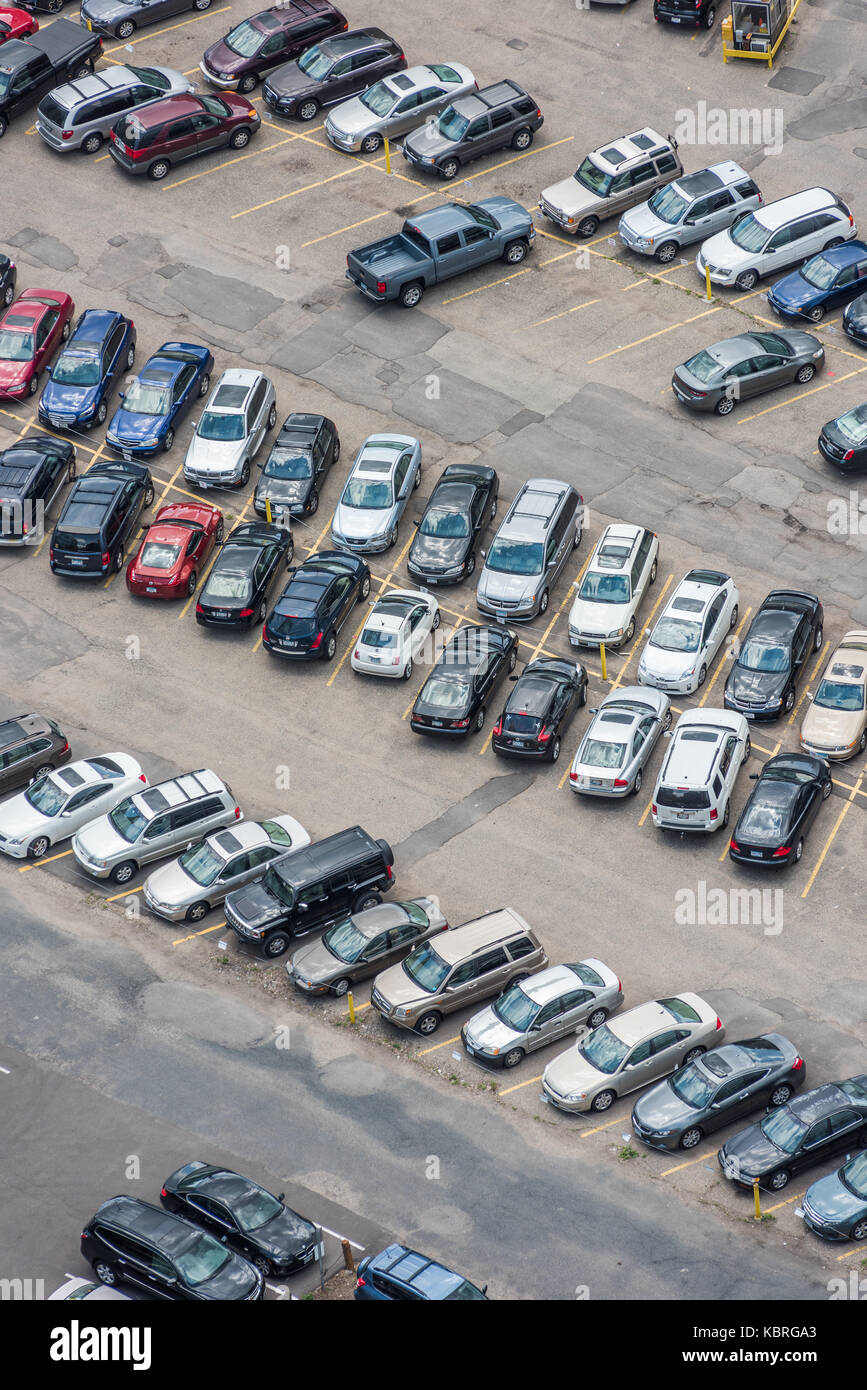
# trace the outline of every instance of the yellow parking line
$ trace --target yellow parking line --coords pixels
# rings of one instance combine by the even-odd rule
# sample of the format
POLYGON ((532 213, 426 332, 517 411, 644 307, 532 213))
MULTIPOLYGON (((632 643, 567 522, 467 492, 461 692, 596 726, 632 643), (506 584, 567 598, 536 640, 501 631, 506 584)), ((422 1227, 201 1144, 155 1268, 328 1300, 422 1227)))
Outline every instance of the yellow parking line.
POLYGON ((500 285, 516 278, 526 273, 530 273, 531 267, 525 267, 515 271, 510 274, 461 294, 444 299, 442 302, 444 306, 451 303, 500 285))
MULTIPOLYGON (((356 1014, 373 1006, 369 1001, 367 1003, 357 1004, 354 1005, 354 1010, 356 1014)), ((349 1014, 348 1009, 344 1017, 348 1018, 349 1014)))
POLYGON ((669 574, 647 619, 642 621, 642 633, 633 644, 617 676, 610 687, 612 691, 619 687, 626 670, 643 639, 643 628, 651 625, 655 614, 667 590, 673 579, 673 574, 669 574))
POLYGON ((581 1131, 581 1137, 585 1138, 611 1127, 619 1123, 624 1123, 622 1117, 618 1117, 604 1124, 597 1126, 592 1129, 581 1131))
POLYGON ((302 244, 302 249, 316 244, 351 230, 387 216, 394 215, 388 210, 371 216, 306 242, 302 244))
POLYGON ((585 558, 574 581, 568 588, 559 607, 553 616, 538 643, 531 654, 530 661, 536 660, 545 649, 545 645, 551 632, 562 613, 566 605, 573 598, 573 590, 577 589, 581 582, 593 553, 591 549, 585 558))
POLYGON ((533 155, 541 153, 547 150, 572 141, 576 137, 570 136, 538 146, 535 145, 521 154, 480 170, 475 173, 460 178, 455 182, 462 184, 484 176, 533 155))
POLYGON ((256 148, 245 153, 170 183, 162 183, 161 188, 166 191, 182 186, 192 181, 207 177, 235 164, 267 153, 299 138, 295 133, 281 139, 271 144, 273 145, 256 148))
MULTIPOLYGON (((601 301, 598 297, 574 306, 566 310, 530 324, 526 327, 531 328, 543 325, 596 304, 601 301)), ((516 329, 515 332, 523 330, 516 329)), ((543 265, 548 262, 542 262, 543 265)))
POLYGON ((669 326, 652 334, 586 361, 588 366, 657 338, 677 329, 708 316, 719 312, 722 306, 717 306, 680 322, 669 326))
MULTIPOLYGON (((368 166, 360 162, 347 169, 342 170, 328 177, 304 186, 231 215, 231 220, 235 220, 248 214, 274 205, 280 202, 352 174, 368 166)), ((292 135, 289 139, 300 138, 292 135)))
POLYGON ((523 1082, 514 1085, 498 1092, 501 1097, 512 1093, 517 1090, 536 1083, 540 1082, 542 1078, 541 1074, 523 1082))
MULTIPOLYGON (((702 697, 699 702, 699 708, 703 707, 706 703, 712 689, 724 665, 728 658, 728 649, 724 650, 710 681, 706 683, 702 697)), ((751 612, 751 607, 747 607, 738 625, 734 635, 735 637, 739 636, 751 612)), ((731 641, 730 636, 723 640, 731 641)))
POLYGON ((176 946, 195 939, 200 936, 219 930, 227 925, 225 920, 224 920, 208 928, 173 941, 171 946, 176 946))
POLYGON ((459 1041, 460 1041, 460 1035, 456 1035, 437 1044, 420 1051, 418 1055, 423 1056, 459 1041))
POLYGON ((857 1257, 864 1259, 865 1255, 864 1246, 859 1247, 857 1243, 852 1248, 835 1257, 836 1262, 857 1257))
MULTIPOLYGON (((140 531, 132 539, 132 544, 123 551, 123 562, 119 571, 114 571, 109 575, 104 584, 104 589, 108 588, 118 573, 122 572, 132 554, 134 549, 140 543, 140 531)), ((152 502, 151 506, 156 514, 168 492, 172 487, 183 466, 182 461, 176 469, 171 480, 164 483, 160 497, 152 502)), ((152 474, 152 481, 156 483, 160 479, 154 479, 152 474)), ((103 448, 101 444, 98 454, 103 448)))
MULTIPOLYGON (((160 37, 165 33, 197 22, 211 16, 227 12, 232 6, 227 5, 215 10, 210 10, 189 20, 169 26, 162 26, 159 31, 160 37)), ((135 44, 153 38, 148 34, 136 39, 130 39, 104 51, 103 57, 126 48, 131 44, 135 44)))
POLYGON ((340 660, 327 681, 325 686, 329 687, 333 684, 343 665, 353 649, 368 619, 368 615, 365 611, 354 633, 351 641, 340 660))
POLYGON ((215 545, 212 557, 196 588, 186 601, 177 616, 178 622, 184 618, 190 607, 196 597, 196 593, 201 591, 218 557, 221 548, 215 545))
POLYGON ((810 891, 817 875, 846 815, 854 800, 864 774, 864 769, 862 769, 848 799, 842 808, 835 824, 827 839, 816 864, 801 895, 803 900, 810 891))
POLYGON ((801 1192, 769 1207, 764 1208, 764 1213, 770 1213, 780 1209, 785 1206, 798 1201, 805 1195, 805 1190, 801 1192))
POLYGON ((825 657, 825 654, 829 647, 829 643, 826 639, 817 657, 816 661, 799 699, 789 718, 788 723, 790 725, 794 722, 800 710, 802 704, 805 699, 811 685, 825 657))
POLYGON ((664 1177, 683 1169, 705 1161, 709 1154, 702 1154, 701 1156, 687 1161, 682 1162, 661 1172, 660 1176, 664 1177))
POLYGON ((106 898, 103 901, 107 903, 116 901, 133 895, 142 891, 143 885, 135 888, 106 898))
POLYGON ((788 400, 780 402, 748 416, 738 416, 737 423, 746 423, 777 410, 791 405, 795 402, 836 386, 866 371, 867 365, 802 392, 788 400))
POLYGON ((44 866, 44 865, 72 854, 73 851, 71 849, 49 857, 42 858, 33 862, 19 867, 19 872, 24 872, 44 866))

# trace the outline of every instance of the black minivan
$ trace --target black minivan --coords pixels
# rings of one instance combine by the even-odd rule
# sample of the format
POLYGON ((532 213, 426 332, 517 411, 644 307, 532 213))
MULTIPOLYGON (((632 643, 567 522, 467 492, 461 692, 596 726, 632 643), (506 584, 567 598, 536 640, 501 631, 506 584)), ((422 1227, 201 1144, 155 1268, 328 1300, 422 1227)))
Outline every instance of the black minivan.
POLYGON ((228 894, 223 905, 227 923, 242 940, 259 947, 264 957, 275 958, 283 954, 295 938, 376 905, 395 882, 393 850, 384 839, 374 839, 358 825, 290 853, 271 863, 263 877, 228 894))
POLYGON ((75 449, 70 442, 45 436, 37 438, 24 438, 0 453, 0 545, 38 545, 43 536, 45 517, 67 482, 75 479, 76 463, 75 449))
POLYGON ((50 566, 54 573, 86 577, 103 576, 112 569, 120 571, 125 549, 142 511, 153 502, 154 488, 149 470, 145 465, 130 461, 96 463, 79 478, 68 497, 53 532, 49 554, 50 566))

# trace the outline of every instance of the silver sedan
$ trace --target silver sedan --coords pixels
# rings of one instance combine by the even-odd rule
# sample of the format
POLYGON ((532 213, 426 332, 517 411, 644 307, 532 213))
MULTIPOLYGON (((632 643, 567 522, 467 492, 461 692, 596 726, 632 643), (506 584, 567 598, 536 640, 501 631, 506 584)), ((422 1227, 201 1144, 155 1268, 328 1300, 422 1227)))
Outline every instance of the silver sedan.
POLYGON ((570 788, 578 794, 612 797, 621 797, 639 792, 642 782, 643 769, 649 760, 663 731, 670 729, 672 718, 669 697, 655 688, 635 686, 612 691, 592 713, 595 717, 584 734, 572 764, 569 779, 570 788))
POLYGON ((341 150, 375 152, 381 145, 384 137, 389 139, 415 129, 456 99, 476 89, 477 85, 472 72, 461 63, 418 65, 383 78, 358 96, 336 106, 325 122, 325 132, 331 142, 341 150))
POLYGON ((147 779, 137 761, 128 754, 113 752, 70 763, 33 780, 26 790, 5 800, 0 807, 0 851, 13 857, 41 859, 50 847, 69 837, 93 820, 113 810, 121 801, 147 786, 147 779))

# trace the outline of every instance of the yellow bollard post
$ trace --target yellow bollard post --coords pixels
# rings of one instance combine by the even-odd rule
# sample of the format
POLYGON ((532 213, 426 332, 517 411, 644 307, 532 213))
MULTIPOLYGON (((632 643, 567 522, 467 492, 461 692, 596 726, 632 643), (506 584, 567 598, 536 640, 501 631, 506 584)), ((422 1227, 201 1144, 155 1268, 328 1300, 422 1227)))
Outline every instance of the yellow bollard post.
POLYGON ((607 680, 607 670, 605 646, 603 642, 600 646, 600 651, 602 674, 603 680, 607 680))
POLYGON ((353 996, 352 992, 348 992, 347 997, 349 1009, 349 1015, 350 1023, 354 1024, 356 1020, 353 996))
POLYGON ((266 496, 265 505, 266 515, 267 521, 270 525, 272 522, 272 515, 270 498, 266 496))
POLYGON ((755 1210, 755 1220, 760 1221, 762 1214, 761 1212, 759 1186, 758 1179, 754 1179, 753 1182, 755 1210))
POLYGON ((391 174, 390 151, 389 140, 385 137, 384 139, 385 161, 387 174, 391 174))
POLYGON ((707 264, 705 269, 706 283, 706 296, 708 301, 711 301, 712 297, 712 293, 710 273, 710 269, 707 264))

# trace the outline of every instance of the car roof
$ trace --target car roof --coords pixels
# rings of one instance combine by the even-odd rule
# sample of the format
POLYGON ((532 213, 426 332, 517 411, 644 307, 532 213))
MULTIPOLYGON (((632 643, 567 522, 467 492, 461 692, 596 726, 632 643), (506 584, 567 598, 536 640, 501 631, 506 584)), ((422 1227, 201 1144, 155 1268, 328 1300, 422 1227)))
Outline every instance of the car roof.
POLYGON ((81 787, 103 782, 104 778, 88 759, 80 759, 53 771, 50 775, 53 780, 60 783, 66 791, 71 792, 80 789, 81 787))
POLYGON ((593 151, 591 156, 594 162, 607 173, 614 173, 630 164, 637 163, 669 150, 671 146, 670 139, 663 137, 650 127, 645 127, 628 135, 618 137, 593 151))
MULTIPOLYGON (((667 759, 660 775, 660 781, 667 785, 706 786, 723 738, 732 731, 728 728, 721 728, 709 719, 698 722, 685 720, 682 715, 675 729, 667 759)), ((703 715, 705 711, 696 711, 703 715)))
POLYGON ((678 616, 688 615, 698 621, 706 609, 717 595, 719 590, 729 577, 719 572, 691 570, 679 583, 664 610, 665 616, 675 612, 678 616), (702 603, 702 610, 690 611, 690 603, 683 600, 702 603))
POLYGON ((439 1295, 443 1298, 466 1282, 463 1277, 438 1262, 403 1245, 393 1244, 372 1259, 371 1266, 382 1273, 391 1275, 402 1283, 419 1287, 422 1283, 427 1286, 426 1292, 430 1295, 439 1295))
POLYGON ((162 1208, 135 1198, 121 1195, 104 1202, 97 1210, 96 1219, 105 1220, 130 1233, 151 1240, 163 1250, 175 1250, 189 1243, 193 1229, 189 1223, 162 1208))
MULTIPOLYGON (((381 80, 382 84, 399 96, 406 96, 408 93, 425 89, 433 83, 437 84, 441 81, 430 65, 422 64, 410 67, 402 71, 386 75, 381 80)), ((453 63, 446 65, 454 67, 453 63)))
POLYGON ((433 239, 445 233, 458 230, 466 226, 468 221, 474 221, 466 207, 455 203, 448 203, 424 211, 406 220, 406 226, 428 238, 433 239))
POLYGON ((804 615, 802 612, 777 608, 763 608, 757 613, 749 630, 747 639, 765 639, 782 641, 791 637, 804 615))
POLYGON ((607 1025, 617 1038, 628 1045, 632 1045, 641 1041, 656 1030, 673 1027, 673 1015, 655 999, 632 1008, 608 1020, 607 1025))
POLYGON ((501 908, 437 936, 435 950, 442 960, 451 965, 463 960, 489 945, 493 945, 518 934, 524 934, 531 930, 528 924, 517 912, 510 908, 501 908))
POLYGON ((512 504, 497 535, 538 538, 540 531, 547 531, 565 495, 569 490, 569 485, 555 479, 535 478, 527 481, 522 487, 512 504))
POLYGON ((435 486, 428 503, 428 508, 436 506, 464 513, 469 509, 482 481, 472 482, 454 481, 450 479, 441 480, 435 486))
POLYGON ((378 27, 368 26, 318 40, 315 46, 328 56, 334 58, 357 52, 358 50, 384 41, 391 44, 395 42, 378 27))
POLYGON ((520 982, 519 987, 526 996, 541 1006, 562 995, 565 991, 572 990, 584 983, 568 964, 560 964, 540 972, 520 982))
POLYGON ((292 412, 283 422, 274 441, 275 445, 286 445, 290 444, 304 448, 311 448, 320 430, 326 422, 326 416, 297 412, 292 412))
POLYGON ((228 792, 226 785, 213 771, 202 769, 151 786, 139 793, 135 793, 131 799, 142 815, 151 818, 163 812, 210 795, 228 792))
POLYGON ((600 538, 587 568, 594 570, 624 570, 631 561, 633 555, 646 529, 640 526, 622 524, 612 524, 607 527, 600 538))
POLYGON ((144 107, 137 108, 135 113, 137 121, 146 128, 159 126, 169 119, 200 113, 204 109, 199 96, 195 93, 177 93, 144 107))
POLYGON ((796 1096, 788 1103, 788 1107, 802 1122, 809 1124, 852 1103, 850 1097, 835 1083, 826 1083, 814 1089, 796 1096))
POLYGON ((371 908, 357 913, 352 914, 353 925, 365 936, 372 938, 384 930, 402 925, 406 922, 407 912, 403 904, 397 901, 378 904, 371 908))
POLYGON ((510 79, 505 79, 458 98, 453 104, 455 109, 462 115, 470 119, 485 115, 493 108, 528 96, 528 92, 510 79))
POLYGON ((506 704, 506 713, 511 715, 522 714, 532 717, 540 717, 548 711, 557 685, 562 678, 559 674, 543 670, 529 671, 525 670, 514 685, 506 704))
POLYGON ((354 861, 363 857, 383 854, 382 846, 357 824, 305 847, 289 852, 274 862, 273 867, 286 882, 305 882, 344 866, 349 860, 354 861))
POLYGON ((51 91, 50 95, 62 105, 71 108, 84 101, 101 95, 107 92, 119 90, 140 83, 141 79, 126 65, 114 66, 65 83, 51 91))
POLYGON ((0 748, 10 747, 36 734, 48 734, 53 732, 45 718, 37 714, 21 714, 0 722, 0 748))
POLYGON ((840 201, 835 194, 822 187, 813 187, 768 203, 753 211, 752 216, 770 231, 776 230, 798 217, 837 205, 840 201))
POLYGON ((852 240, 835 247, 828 248, 821 252, 822 257, 838 267, 842 267, 855 262, 859 262, 867 256, 867 245, 861 240, 852 240))
POLYGON ((232 858, 236 853, 271 844, 271 840, 267 832, 259 822, 246 820, 236 822, 230 827, 220 829, 207 837, 209 845, 225 859, 232 858))
POLYGON ((645 717, 645 712, 601 706, 588 730, 588 734, 592 729, 592 738, 601 742, 621 743, 628 740, 631 731, 641 718, 645 717))
POLYGON ((64 351, 79 349, 87 345, 92 345, 95 349, 101 346, 104 340, 123 317, 118 311, 99 309, 88 309, 83 312, 65 346, 64 351))
POLYGON ((750 177, 742 167, 733 161, 724 161, 689 174, 683 174, 672 182, 672 187, 690 199, 697 199, 723 188, 736 184, 750 177))
POLYGON ((207 403, 207 410, 237 414, 243 412, 247 399, 262 375, 260 371, 238 368, 230 368, 223 372, 207 403))

